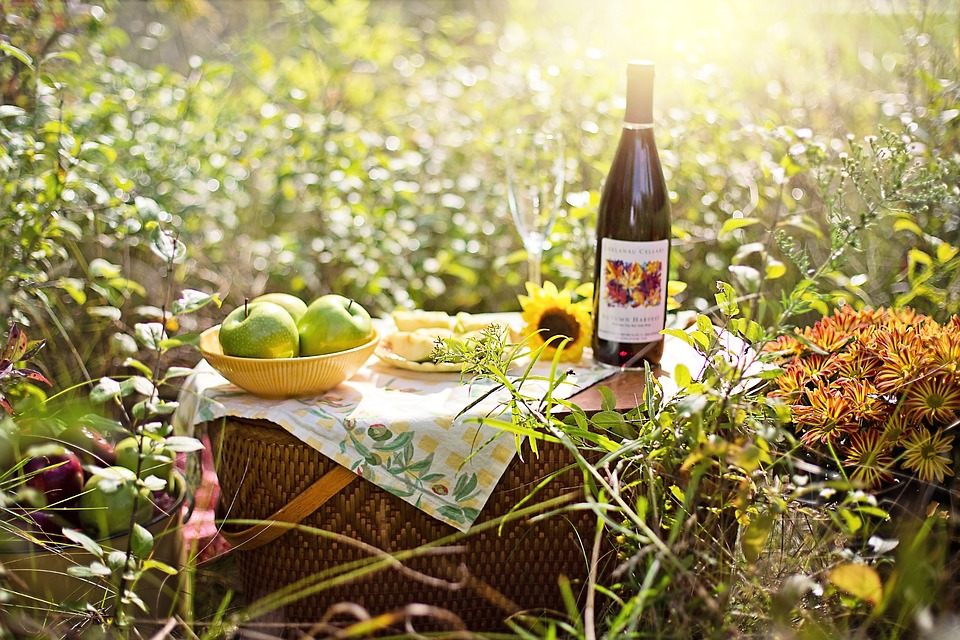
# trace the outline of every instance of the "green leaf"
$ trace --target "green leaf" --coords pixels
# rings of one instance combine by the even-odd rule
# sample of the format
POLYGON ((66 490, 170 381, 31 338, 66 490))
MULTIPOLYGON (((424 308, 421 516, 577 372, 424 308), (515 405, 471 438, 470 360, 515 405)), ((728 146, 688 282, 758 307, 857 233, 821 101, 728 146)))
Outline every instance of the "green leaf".
POLYGON ((59 59, 67 60, 79 65, 81 63, 81 59, 79 55, 76 51, 71 51, 59 51, 48 54, 43 59, 44 63, 59 59))
POLYGON ((771 368, 766 368, 749 377, 751 378, 764 379, 774 379, 782 375, 785 371, 784 369, 777 367, 769 367, 771 368))
POLYGON ((718 305, 722 313, 729 318, 739 314, 739 309, 736 297, 736 293, 732 286, 726 282, 718 281, 717 284, 718 292, 715 296, 718 305))
POLYGON ((130 537, 131 551, 134 556, 141 560, 147 559, 153 550, 154 546, 154 539, 152 533, 140 524, 134 524, 130 537))
POLYGON ((33 70, 33 60, 27 53, 5 41, 0 40, 0 51, 1 51, 17 59, 29 68, 33 70))
POLYGON ((696 318, 696 324, 699 331, 708 336, 714 333, 714 326, 712 321, 709 316, 700 314, 696 318))
POLYGON ((178 571, 177 569, 165 563, 153 559, 149 559, 144 562, 142 566, 143 571, 154 569, 158 570, 168 575, 177 575, 178 571))
POLYGON ((56 286, 65 292, 79 305, 85 304, 87 298, 86 293, 84 290, 84 282, 76 278, 61 278, 56 281, 56 286))
POLYGON ((165 331, 163 323, 151 322, 149 323, 137 323, 134 327, 137 340, 145 347, 152 350, 159 350, 161 341, 165 339, 165 331))
POLYGON ((889 513, 881 508, 867 505, 862 505, 858 507, 858 510, 861 514, 873 516, 885 520, 889 518, 889 513))
POLYGON ((101 258, 96 258, 90 261, 89 269, 91 277, 104 279, 117 278, 121 276, 123 270, 119 266, 101 258))
POLYGON ((102 548, 91 538, 82 532, 78 530, 68 528, 64 528, 62 534, 69 540, 79 545, 92 555, 99 558, 103 558, 104 552, 102 548))
POLYGON ((605 410, 595 413, 591 419, 594 425, 601 431, 609 431, 622 437, 630 437, 633 435, 626 429, 627 425, 623 415, 617 411, 605 410))
POLYGON ((765 514, 754 518, 745 529, 741 538, 741 549, 747 562, 753 564, 760 558, 776 520, 774 516, 770 514, 765 514))
POLYGON ((20 116, 26 114, 23 108, 12 105, 0 105, 0 118, 20 116))
POLYGON ((114 550, 109 553, 107 557, 106 564, 113 570, 121 570, 127 563, 127 555, 124 551, 114 550))
POLYGON ((204 447, 201 441, 195 438, 184 436, 171 436, 164 439, 164 448, 169 451, 185 453, 203 450, 204 447))
POLYGON ((192 289, 186 289, 181 293, 181 297, 175 301, 172 306, 172 313, 176 315, 195 312, 211 303, 215 303, 220 308, 221 302, 218 294, 209 295, 204 292, 192 289))
POLYGON ((67 571, 70 575, 82 578, 93 578, 110 576, 112 572, 110 568, 100 562, 95 561, 88 566, 72 566, 68 567, 67 571))
POLYGON ((838 565, 829 572, 828 579, 834 586, 875 606, 879 605, 883 598, 883 586, 879 574, 872 568, 863 564, 850 564, 838 565))
POLYGON ((118 381, 108 377, 105 377, 100 379, 90 392, 89 398, 92 403, 97 404, 102 404, 121 395, 122 390, 121 385, 118 381))
POLYGON ((603 411, 615 411, 617 407, 617 398, 614 392, 609 388, 605 386, 600 386, 598 390, 601 396, 601 407, 603 411))
POLYGON ((184 346, 199 346, 199 334, 193 333, 188 333, 161 340, 158 344, 159 348, 164 351, 184 346))
POLYGON ((195 373, 194 368, 175 366, 171 366, 166 371, 164 375, 164 380, 167 380, 189 376, 195 373))
POLYGON ((859 516, 848 509, 841 509, 840 514, 843 518, 848 529, 851 533, 855 533, 861 529, 863 525, 863 521, 859 516))
POLYGON ((124 360, 123 365, 127 367, 131 367, 136 369, 141 372, 144 376, 151 377, 153 374, 152 370, 144 363, 134 358, 128 358, 124 360))
POLYGON ((158 227, 153 232, 150 245, 151 251, 158 256, 166 263, 176 264, 182 262, 186 256, 186 246, 179 238, 172 235, 163 230, 158 227))
POLYGON ((143 376, 132 376, 121 383, 122 390, 122 394, 125 398, 129 393, 129 391, 134 391, 144 396, 149 397, 155 396, 156 388, 151 380, 143 376))
POLYGON ((97 306, 87 309, 90 316, 107 318, 116 322, 121 321, 121 311, 119 308, 111 306, 97 306))
POLYGON ((739 329, 739 333, 751 343, 755 343, 761 339, 764 332, 762 327, 756 322, 742 317, 743 322, 739 329))
POLYGON ((691 347, 695 347, 693 340, 689 334, 685 331, 681 329, 664 329, 662 332, 663 334, 675 337, 681 340, 691 347))
POLYGON ((671 494, 676 500, 682 504, 685 502, 685 495, 683 491, 679 486, 674 484, 669 487, 669 490, 671 494))
POLYGON ((720 239, 736 230, 754 225, 760 222, 760 218, 751 218, 731 218, 726 220, 722 226, 717 238, 720 239))

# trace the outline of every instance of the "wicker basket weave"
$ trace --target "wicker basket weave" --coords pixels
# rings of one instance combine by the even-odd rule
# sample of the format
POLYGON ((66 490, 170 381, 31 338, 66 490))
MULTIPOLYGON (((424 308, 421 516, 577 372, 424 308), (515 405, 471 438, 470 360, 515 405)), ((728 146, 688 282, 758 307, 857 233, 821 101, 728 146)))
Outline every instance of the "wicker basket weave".
MULTIPOLYGON (((341 601, 359 604, 373 615, 393 611, 415 602, 441 607, 457 615, 472 631, 505 631, 504 618, 518 612, 564 611, 557 577, 565 575, 579 594, 586 581, 596 518, 588 510, 572 511, 531 523, 528 519, 511 520, 498 534, 498 527, 482 525, 501 519, 550 474, 564 470, 536 494, 538 503, 569 494, 582 496, 582 476, 565 447, 547 444, 536 457, 517 458, 508 468, 471 531, 480 530, 453 541, 457 552, 411 558, 403 564, 425 574, 463 583, 462 588, 452 589, 428 584, 392 567, 287 604, 282 618, 292 622, 320 621, 330 606, 341 601)), ((266 520, 322 476, 338 465, 273 423, 232 417, 208 424, 221 488, 219 518, 266 520)), ((359 476, 300 522, 305 525, 328 530, 391 553, 408 550, 457 534, 456 530, 359 476)), ((369 560, 372 554, 356 546, 291 528, 270 543, 251 549, 238 548, 238 562, 248 602, 320 571, 355 561, 369 560)), ((603 565, 610 563, 606 545, 603 565)))

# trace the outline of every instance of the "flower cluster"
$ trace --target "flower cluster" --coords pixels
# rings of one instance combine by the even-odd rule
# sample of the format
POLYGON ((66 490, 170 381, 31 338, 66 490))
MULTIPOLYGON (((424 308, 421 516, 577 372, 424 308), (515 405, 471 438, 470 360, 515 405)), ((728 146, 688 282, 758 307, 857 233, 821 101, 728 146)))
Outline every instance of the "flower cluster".
POLYGON ((618 260, 607 260, 604 272, 605 292, 606 300, 617 306, 626 307, 654 307, 660 304, 662 296, 662 263, 658 261, 651 261, 643 263, 618 260))
POLYGON ((943 325, 908 308, 855 311, 847 305, 809 327, 781 337, 766 346, 767 351, 775 352, 785 372, 776 379, 777 388, 773 393, 791 406, 794 425, 804 445, 823 451, 832 451, 849 470, 849 477, 871 488, 892 481, 898 470, 929 482, 953 475, 953 435, 948 435, 960 410, 960 317, 956 316, 943 325))

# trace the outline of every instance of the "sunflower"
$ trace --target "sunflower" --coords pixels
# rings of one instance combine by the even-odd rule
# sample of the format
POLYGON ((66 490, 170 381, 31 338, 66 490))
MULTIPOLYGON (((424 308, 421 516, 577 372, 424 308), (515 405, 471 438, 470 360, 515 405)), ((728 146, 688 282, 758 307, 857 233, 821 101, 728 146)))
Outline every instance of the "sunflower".
POLYGON ((530 345, 533 350, 546 343, 548 350, 555 350, 563 341, 559 338, 566 338, 570 340, 563 347, 560 359, 564 361, 575 362, 581 359, 584 347, 588 345, 592 335, 591 301, 587 299, 573 303, 570 289, 559 291, 553 283, 546 281, 541 288, 530 282, 526 283, 527 295, 518 296, 522 309, 522 317, 526 324, 523 334, 530 337, 530 345))
POLYGON ((948 456, 952 449, 953 436, 944 436, 939 429, 933 435, 926 427, 922 427, 906 437, 902 443, 905 450, 902 462, 904 468, 916 472, 920 479, 929 482, 935 479, 939 482, 943 481, 945 475, 954 476, 951 466, 951 460, 948 456))

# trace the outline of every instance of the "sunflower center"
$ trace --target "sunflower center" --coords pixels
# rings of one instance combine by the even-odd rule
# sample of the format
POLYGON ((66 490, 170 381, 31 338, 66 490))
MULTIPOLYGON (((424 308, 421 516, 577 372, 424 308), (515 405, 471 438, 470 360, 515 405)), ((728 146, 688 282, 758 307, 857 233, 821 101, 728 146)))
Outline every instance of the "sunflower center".
POLYGON ((538 327, 541 331, 540 335, 545 342, 556 336, 560 336, 569 338, 571 342, 575 342, 579 339, 580 328, 576 318, 562 310, 558 309, 553 309, 545 311, 539 320, 538 327))
POLYGON ((925 403, 929 409, 938 409, 942 408, 945 404, 945 400, 942 396, 935 394, 930 394, 925 399, 925 403))

